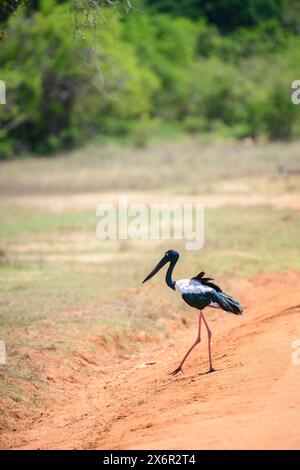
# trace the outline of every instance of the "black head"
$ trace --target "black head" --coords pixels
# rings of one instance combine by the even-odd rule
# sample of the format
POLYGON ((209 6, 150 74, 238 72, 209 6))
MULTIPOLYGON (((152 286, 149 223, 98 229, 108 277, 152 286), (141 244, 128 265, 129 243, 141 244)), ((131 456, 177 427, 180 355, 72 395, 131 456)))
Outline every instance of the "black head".
POLYGON ((179 257, 179 253, 177 251, 170 249, 172 250, 168 250, 165 254, 165 256, 168 260, 172 261, 171 260, 177 261, 179 257))
POLYGON ((167 262, 174 263, 178 260, 179 257, 179 253, 177 251, 173 250, 168 250, 160 261, 154 268, 150 273, 144 280, 143 283, 147 281, 153 277, 167 262))

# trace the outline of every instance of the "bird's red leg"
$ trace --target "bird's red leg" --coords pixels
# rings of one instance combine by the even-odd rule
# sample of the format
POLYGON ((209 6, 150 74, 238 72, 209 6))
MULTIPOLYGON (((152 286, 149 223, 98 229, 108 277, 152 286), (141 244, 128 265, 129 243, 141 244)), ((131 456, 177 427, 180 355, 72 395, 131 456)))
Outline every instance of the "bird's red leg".
POLYGON ((211 341, 212 333, 205 319, 205 318, 201 311, 200 314, 203 320, 207 330, 208 336, 208 343, 209 361, 209 369, 208 373, 213 372, 216 370, 212 367, 211 350, 211 341))
POLYGON ((200 343, 201 339, 201 312, 200 310, 199 316, 198 331, 198 335, 196 340, 187 352, 183 358, 180 364, 174 371, 169 374, 171 375, 177 375, 180 371, 183 372, 182 369, 182 367, 187 358, 196 345, 200 343))

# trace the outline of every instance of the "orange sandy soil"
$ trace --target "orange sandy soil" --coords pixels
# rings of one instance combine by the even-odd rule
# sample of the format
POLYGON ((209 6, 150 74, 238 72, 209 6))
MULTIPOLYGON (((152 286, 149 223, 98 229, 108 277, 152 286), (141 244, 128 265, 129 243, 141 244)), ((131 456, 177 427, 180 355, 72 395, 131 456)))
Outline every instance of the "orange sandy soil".
POLYGON ((5 448, 46 449, 277 449, 300 449, 300 365, 292 365, 292 342, 300 337, 300 272, 289 271, 285 273, 263 274, 251 280, 236 282, 233 293, 245 304, 245 314, 241 317, 207 309, 206 315, 213 332, 213 355, 216 372, 207 375, 207 335, 203 328, 201 344, 195 349, 185 365, 184 373, 174 377, 167 374, 175 368, 186 349, 194 341, 197 331, 197 314, 195 310, 195 328, 179 327, 175 331, 170 330, 169 339, 154 346, 144 345, 148 351, 107 364, 109 355, 105 354, 102 363, 86 357, 89 375, 82 376, 76 366, 79 358, 74 358, 74 373, 62 382, 62 371, 58 366, 50 371, 52 382, 48 392, 47 407, 39 417, 27 417, 17 422, 15 432, 9 432, 1 437, 5 448))

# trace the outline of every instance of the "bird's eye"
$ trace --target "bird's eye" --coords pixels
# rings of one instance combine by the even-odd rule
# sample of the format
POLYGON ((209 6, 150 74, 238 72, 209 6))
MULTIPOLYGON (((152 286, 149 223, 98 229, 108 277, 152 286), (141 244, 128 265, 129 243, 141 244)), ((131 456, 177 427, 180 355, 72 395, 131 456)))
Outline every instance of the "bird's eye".
POLYGON ((168 256, 168 253, 166 253, 165 256, 168 256))

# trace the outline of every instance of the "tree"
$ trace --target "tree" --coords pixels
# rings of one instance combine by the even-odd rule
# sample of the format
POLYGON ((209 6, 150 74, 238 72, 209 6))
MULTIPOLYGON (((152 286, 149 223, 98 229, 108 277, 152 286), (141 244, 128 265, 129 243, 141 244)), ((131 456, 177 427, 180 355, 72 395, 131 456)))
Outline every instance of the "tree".
POLYGON ((224 32, 228 32, 242 26, 255 26, 267 20, 280 18, 282 9, 282 0, 188 0, 180 2, 175 2, 171 0, 145 0, 145 2, 153 11, 167 13, 178 16, 185 16, 194 19, 204 16, 211 23, 217 25, 220 30, 224 32))
POLYGON ((0 7, 0 23, 2 23, 6 22, 10 15, 15 12, 22 2, 24 0, 2 0, 0 7))

